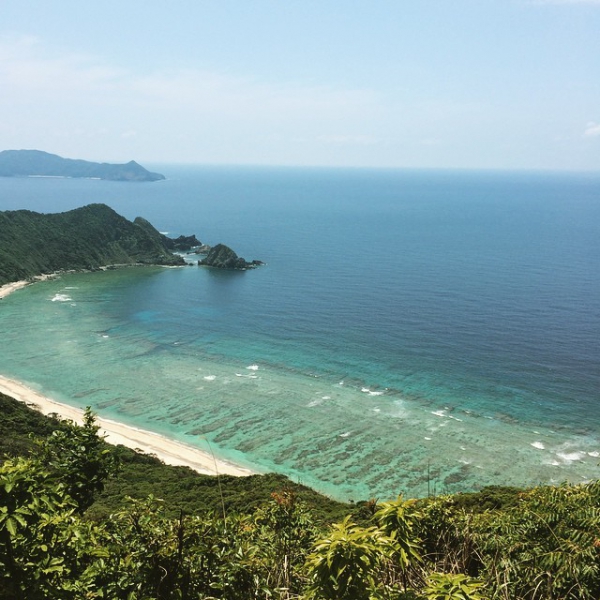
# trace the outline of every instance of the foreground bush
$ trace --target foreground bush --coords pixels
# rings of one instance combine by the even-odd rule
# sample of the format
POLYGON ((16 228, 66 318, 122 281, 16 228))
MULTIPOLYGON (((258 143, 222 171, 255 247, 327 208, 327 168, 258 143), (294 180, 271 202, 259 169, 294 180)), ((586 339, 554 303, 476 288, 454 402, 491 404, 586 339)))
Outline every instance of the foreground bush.
POLYGON ((363 504, 361 523, 351 516, 325 527, 292 488, 275 492, 258 507, 244 513, 224 510, 191 514, 175 510, 159 498, 132 499, 108 516, 88 518, 94 501, 117 471, 113 456, 101 442, 89 411, 83 428, 64 423, 61 430, 38 444, 32 457, 7 459, 0 467, 0 600, 63 600, 80 599, 149 600, 251 599, 354 600, 590 600, 600 598, 600 483, 537 488, 530 490, 488 490, 479 495, 457 496, 363 504))

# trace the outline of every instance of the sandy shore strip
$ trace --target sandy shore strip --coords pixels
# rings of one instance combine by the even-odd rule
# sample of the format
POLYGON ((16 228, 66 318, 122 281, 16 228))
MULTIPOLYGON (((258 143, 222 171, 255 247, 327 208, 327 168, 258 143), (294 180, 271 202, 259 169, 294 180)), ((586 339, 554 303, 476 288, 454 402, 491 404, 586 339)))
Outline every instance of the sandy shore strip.
MULTIPOLYGON (((106 441, 115 445, 120 444, 127 447, 147 454, 154 455, 166 464, 180 466, 186 466, 202 474, 245 476, 253 474, 252 471, 213 457, 211 454, 179 442, 174 441, 155 433, 133 427, 114 421, 96 417, 96 422, 100 429, 99 434, 105 437, 106 441)), ((45 415, 56 414, 61 418, 70 420, 81 425, 83 421, 83 410, 60 403, 46 397, 16 380, 0 376, 0 391, 6 395, 24 403, 45 415)))
POLYGON ((4 298, 10 294, 29 285, 38 281, 44 281, 53 278, 57 276, 57 274, 45 274, 41 275, 37 275, 29 280, 22 280, 5 284, 0 287, 0 299, 4 298))
POLYGON ((0 287, 0 299, 4 298, 16 290, 21 289, 25 287, 31 283, 31 282, 23 280, 23 281, 12 282, 4 285, 0 287))

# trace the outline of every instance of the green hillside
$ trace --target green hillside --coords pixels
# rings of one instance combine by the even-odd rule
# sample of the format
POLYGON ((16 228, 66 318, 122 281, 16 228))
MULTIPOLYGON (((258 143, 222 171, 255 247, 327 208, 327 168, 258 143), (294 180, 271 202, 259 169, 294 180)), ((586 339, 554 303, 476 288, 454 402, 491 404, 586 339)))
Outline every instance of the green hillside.
POLYGON ((38 275, 63 270, 96 269, 102 266, 117 264, 132 264, 136 263, 170 265, 185 264, 182 258, 171 253, 166 246, 163 237, 147 220, 138 217, 132 223, 104 204, 93 204, 62 213, 42 214, 26 210, 0 212, 0 285, 13 281, 22 280, 38 275))
MULTIPOLYGON (((118 476, 108 479, 104 488, 88 511, 88 516, 98 520, 126 507, 128 497, 143 499, 152 494, 161 497, 167 503, 172 514, 178 514, 182 510, 189 514, 210 512, 249 513, 270 499, 271 494, 282 489, 292 489, 313 510, 320 521, 329 522, 342 518, 352 506, 332 500, 307 487, 293 482, 283 475, 271 474, 244 477, 226 476, 216 477, 200 474, 186 467, 177 467, 166 465, 153 456, 136 452, 125 447, 102 444, 120 465, 118 476)), ((69 431, 69 427, 59 420, 47 417, 0 392, 0 465, 7 456, 26 456, 35 450, 36 445, 34 440, 48 438, 55 431, 69 431)))

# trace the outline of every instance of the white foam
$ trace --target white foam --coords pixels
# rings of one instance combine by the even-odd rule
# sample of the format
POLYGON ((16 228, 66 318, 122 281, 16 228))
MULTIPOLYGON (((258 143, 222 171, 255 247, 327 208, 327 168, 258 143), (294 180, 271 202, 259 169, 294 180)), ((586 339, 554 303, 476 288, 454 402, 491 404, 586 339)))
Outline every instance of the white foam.
POLYGON ((246 369, 249 370, 255 371, 259 370, 259 366, 255 364, 249 366, 247 366, 246 369))
POLYGON ((352 432, 350 431, 348 431, 344 433, 339 435, 339 437, 344 438, 346 438, 350 436, 352 432))
POLYGON ((432 414, 439 417, 451 419, 462 423, 462 419, 447 414, 448 407, 444 409, 442 409, 435 411, 431 411, 431 415, 432 414))
POLYGON ((586 453, 591 457, 593 457, 595 458, 600 456, 600 452, 596 451, 586 453))
POLYGON ((321 399, 324 400, 330 400, 331 398, 331 396, 325 395, 324 397, 323 395, 321 399))
POLYGON ((307 404, 307 407, 314 407, 319 405, 323 402, 322 401, 317 399, 312 401, 307 404))
POLYGON ((203 377, 203 379, 207 381, 213 381, 217 378, 216 377, 215 375, 208 375, 203 377))
POLYGON ((58 293, 50 300, 53 302, 71 302, 72 298, 66 294, 62 294, 58 293))
POLYGON ((430 437, 424 437, 424 440, 430 441, 433 439, 430 437))
POLYGON ((109 338, 109 335, 105 334, 104 335, 103 333, 102 338, 109 338))
POLYGON ((557 456, 566 462, 570 463, 575 461, 579 461, 585 456, 585 452, 569 452, 571 453, 563 452, 556 452, 557 456))
MULTIPOLYGON (((384 392, 382 391, 374 391, 367 387, 362 387, 361 390, 362 393, 365 393, 371 396, 380 396, 384 394, 384 392)), ((339 383, 342 384, 343 382, 339 383)))
POLYGON ((542 450, 546 449, 543 443, 539 441, 535 441, 530 444, 532 447, 542 450))
POLYGON ((373 407, 373 412, 377 413, 381 412, 381 409, 376 407, 374 409, 373 407))
POLYGON ((256 379, 259 377, 256 375, 252 374, 248 375, 239 373, 234 374, 238 377, 243 378, 256 379))

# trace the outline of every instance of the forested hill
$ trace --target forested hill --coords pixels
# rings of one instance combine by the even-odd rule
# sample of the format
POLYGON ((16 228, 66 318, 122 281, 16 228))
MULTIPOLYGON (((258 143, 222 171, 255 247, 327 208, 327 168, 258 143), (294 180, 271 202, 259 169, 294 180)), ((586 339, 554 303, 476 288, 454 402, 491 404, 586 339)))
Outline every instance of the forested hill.
POLYGON ((0 285, 13 281, 23 280, 41 274, 70 269, 94 269, 111 264, 132 264, 136 263, 170 265, 184 264, 183 259, 168 250, 160 233, 145 219, 138 217, 132 222, 121 216, 105 204, 92 204, 63 213, 42 214, 26 210, 0 212, 0 285))
POLYGON ((11 177, 43 176, 52 177, 93 178, 118 181, 156 181, 165 179, 164 175, 150 172, 134 161, 122 164, 99 163, 76 159, 63 158, 57 155, 37 150, 6 150, 0 152, 0 176, 11 177))

